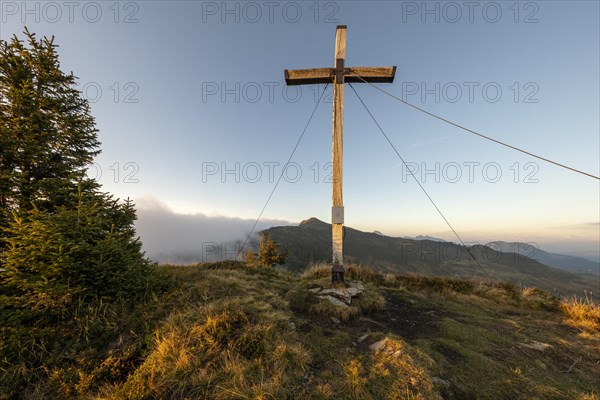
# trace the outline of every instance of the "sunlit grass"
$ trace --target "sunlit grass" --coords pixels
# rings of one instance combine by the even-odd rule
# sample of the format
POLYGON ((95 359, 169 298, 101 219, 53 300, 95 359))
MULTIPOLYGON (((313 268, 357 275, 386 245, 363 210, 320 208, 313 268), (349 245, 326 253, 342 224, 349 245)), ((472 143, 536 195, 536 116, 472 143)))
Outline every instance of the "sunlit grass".
POLYGON ((565 313, 568 319, 564 323, 581 331, 584 337, 588 337, 590 335, 600 335, 600 305, 593 302, 591 296, 586 293, 585 298, 580 298, 574 297, 568 300, 562 301, 560 305, 561 310, 565 313))

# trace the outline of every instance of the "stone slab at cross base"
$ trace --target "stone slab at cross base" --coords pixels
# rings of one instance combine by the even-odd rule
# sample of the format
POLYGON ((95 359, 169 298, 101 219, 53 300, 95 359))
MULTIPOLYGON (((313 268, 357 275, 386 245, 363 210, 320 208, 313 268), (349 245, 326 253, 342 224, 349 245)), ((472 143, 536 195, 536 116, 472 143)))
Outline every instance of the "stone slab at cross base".
POLYGON ((345 287, 336 288, 338 287, 328 288, 313 288, 308 290, 317 295, 319 298, 327 300, 334 305, 339 306, 350 306, 352 302, 352 299, 358 296, 365 291, 365 287, 362 282, 354 281, 345 282, 345 287))

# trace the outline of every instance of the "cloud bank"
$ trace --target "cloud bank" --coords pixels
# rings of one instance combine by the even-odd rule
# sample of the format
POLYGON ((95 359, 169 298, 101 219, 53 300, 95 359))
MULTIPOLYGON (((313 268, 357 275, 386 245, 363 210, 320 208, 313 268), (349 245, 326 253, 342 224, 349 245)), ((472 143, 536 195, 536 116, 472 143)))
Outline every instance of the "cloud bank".
MULTIPOLYGON (((209 216, 201 213, 193 214, 181 214, 173 212, 168 206, 152 197, 144 197, 135 200, 138 219, 135 225, 137 232, 143 243, 143 248, 149 258, 160 263, 183 264, 218 261, 224 259, 233 259, 246 239, 254 224, 254 220, 223 216, 209 216)), ((258 232, 273 226, 291 225, 291 222, 283 220, 270 220, 266 219, 258 222, 250 242, 255 243, 258 237, 258 232)))

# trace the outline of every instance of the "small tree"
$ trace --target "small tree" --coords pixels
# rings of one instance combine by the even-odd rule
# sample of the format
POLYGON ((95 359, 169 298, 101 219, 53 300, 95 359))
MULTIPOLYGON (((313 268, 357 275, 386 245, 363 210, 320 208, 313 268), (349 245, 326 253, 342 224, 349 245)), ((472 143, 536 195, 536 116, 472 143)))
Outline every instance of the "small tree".
POLYGON ((141 293, 148 283, 150 264, 141 251, 141 243, 136 236, 133 227, 135 212, 130 201, 122 203, 105 194, 78 192, 75 208, 60 206, 51 214, 35 208, 25 213, 14 213, 14 218, 7 230, 9 234, 3 276, 4 285, 12 290, 11 304, 20 308, 49 310, 62 308, 75 297, 99 298, 132 297, 141 293))
POLYGON ((258 252, 257 257, 258 264, 270 267, 277 264, 284 264, 288 253, 280 253, 277 243, 272 240, 270 234, 266 238, 264 232, 261 233, 258 252))
POLYGON ((256 262, 256 254, 254 253, 250 250, 246 251, 245 260, 247 266, 254 266, 256 262))

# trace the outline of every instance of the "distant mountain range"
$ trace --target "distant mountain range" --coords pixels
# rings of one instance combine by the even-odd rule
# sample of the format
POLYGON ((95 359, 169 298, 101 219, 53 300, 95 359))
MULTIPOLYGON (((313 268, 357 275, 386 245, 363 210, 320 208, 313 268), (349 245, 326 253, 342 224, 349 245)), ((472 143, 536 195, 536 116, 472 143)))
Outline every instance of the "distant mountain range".
POLYGON ((434 237, 425 235, 419 235, 415 237, 404 237, 405 239, 418 240, 428 240, 438 242, 446 242, 446 240, 439 238, 434 237))
MULTIPOLYGON (((598 294, 599 284, 598 269, 594 270, 596 274, 578 274, 571 272, 579 269, 581 262, 569 271, 548 266, 533 258, 533 253, 514 251, 498 242, 492 246, 477 245, 468 247, 434 238, 422 239, 389 237, 377 232, 364 232, 345 226, 344 251, 344 260, 346 264, 350 263, 367 264, 382 272, 411 273, 451 276, 465 278, 473 277, 482 279, 503 280, 528 286, 535 286, 561 295, 572 294, 583 295, 584 289, 598 294)), ((312 262, 331 262, 331 225, 315 218, 310 218, 295 226, 272 227, 264 231, 280 244, 280 248, 288 253, 286 265, 290 270, 299 272, 312 262)), ((544 253, 558 259, 557 255, 538 251, 537 256, 544 253)), ((563 255, 563 260, 570 257, 563 255)))
POLYGON ((551 253, 542 250, 534 244, 518 242, 511 242, 495 241, 486 245, 498 251, 513 253, 518 253, 534 259, 546 265, 553 267, 558 268, 577 273, 586 273, 598 275, 600 271, 600 263, 589 260, 584 258, 566 255, 551 253))

